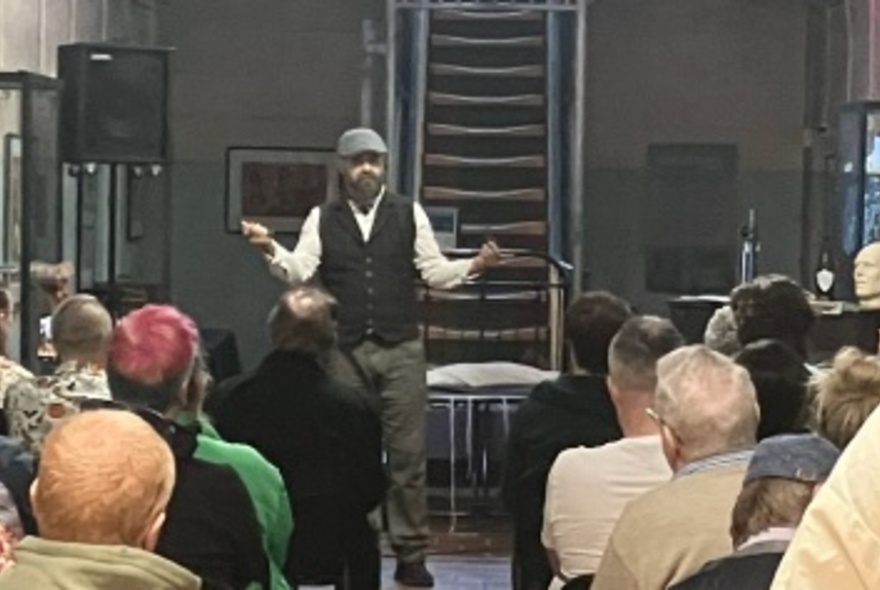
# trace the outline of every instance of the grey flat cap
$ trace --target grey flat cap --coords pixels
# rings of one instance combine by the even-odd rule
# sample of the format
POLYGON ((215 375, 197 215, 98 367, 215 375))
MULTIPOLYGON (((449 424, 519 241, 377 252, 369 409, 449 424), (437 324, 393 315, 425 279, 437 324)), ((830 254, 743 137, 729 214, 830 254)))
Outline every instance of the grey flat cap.
POLYGON ((827 479, 841 452, 831 443, 825 439, 814 434, 790 434, 776 436, 764 439, 756 446, 746 472, 745 483, 761 478, 779 478, 809 483, 818 483, 827 479))
POLYGON ((368 128, 356 128, 345 131, 340 137, 337 144, 337 155, 343 158, 349 158, 362 153, 371 152, 383 155, 388 153, 387 147, 381 136, 373 130, 368 128))

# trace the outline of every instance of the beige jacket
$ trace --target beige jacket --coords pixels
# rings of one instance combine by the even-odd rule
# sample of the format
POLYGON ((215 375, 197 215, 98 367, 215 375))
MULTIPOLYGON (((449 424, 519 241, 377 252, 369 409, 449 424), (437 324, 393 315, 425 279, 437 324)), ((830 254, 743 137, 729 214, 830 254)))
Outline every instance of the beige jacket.
POLYGON ((731 511, 742 485, 746 462, 741 462, 679 477, 650 491, 629 503, 613 531, 592 585, 592 590, 662 590, 696 572, 707 562, 730 554, 732 547, 728 531, 731 511))
POLYGON ((843 453, 830 477, 810 505, 778 570, 771 590, 874 590, 880 588, 880 568, 877 563, 880 552, 880 435, 880 412, 875 411, 843 453))

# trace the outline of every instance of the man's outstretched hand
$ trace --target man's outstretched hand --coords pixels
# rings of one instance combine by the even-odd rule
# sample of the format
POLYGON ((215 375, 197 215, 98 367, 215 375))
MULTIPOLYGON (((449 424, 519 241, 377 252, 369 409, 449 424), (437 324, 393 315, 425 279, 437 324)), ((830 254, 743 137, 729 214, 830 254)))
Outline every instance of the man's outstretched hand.
POLYGON ((501 262, 502 254, 497 244, 494 240, 490 240, 482 245, 478 254, 472 260, 471 265, 469 270, 469 274, 474 275, 479 274, 501 262))
POLYGON ((261 224, 252 222, 242 221, 241 226, 242 235, 247 239, 250 244, 260 249, 269 256, 273 256, 275 250, 273 237, 270 231, 266 227, 261 224))

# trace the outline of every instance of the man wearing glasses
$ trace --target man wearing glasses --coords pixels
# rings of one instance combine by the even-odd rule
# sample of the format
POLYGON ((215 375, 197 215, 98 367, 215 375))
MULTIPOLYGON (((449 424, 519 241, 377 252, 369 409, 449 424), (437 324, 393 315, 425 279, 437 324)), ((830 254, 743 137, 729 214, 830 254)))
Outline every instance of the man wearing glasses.
POLYGON ((648 412, 659 426, 665 456, 674 474, 672 481, 645 494, 629 504, 614 529, 595 577, 594 590, 622 590, 648 588, 666 588, 700 569, 706 562, 726 555, 730 552, 729 521, 755 443, 759 414, 754 387, 747 372, 722 355, 700 345, 678 349, 664 356, 657 364, 658 381, 654 405, 648 412))

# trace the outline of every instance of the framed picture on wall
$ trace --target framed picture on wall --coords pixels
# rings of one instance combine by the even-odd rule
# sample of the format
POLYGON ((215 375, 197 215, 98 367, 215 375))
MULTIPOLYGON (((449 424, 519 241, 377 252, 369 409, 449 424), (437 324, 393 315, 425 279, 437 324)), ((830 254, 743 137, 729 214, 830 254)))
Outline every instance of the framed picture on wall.
POLYGON ((226 231, 240 233, 240 222, 244 220, 261 223, 275 233, 297 233, 310 209, 338 196, 338 178, 335 166, 335 155, 332 149, 232 147, 227 150, 227 180, 226 231))

